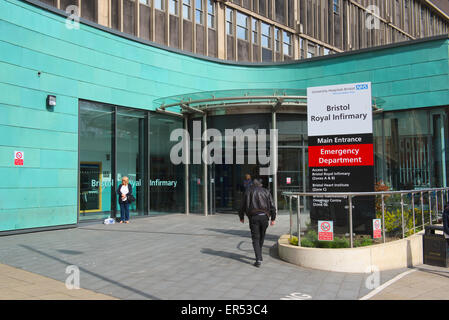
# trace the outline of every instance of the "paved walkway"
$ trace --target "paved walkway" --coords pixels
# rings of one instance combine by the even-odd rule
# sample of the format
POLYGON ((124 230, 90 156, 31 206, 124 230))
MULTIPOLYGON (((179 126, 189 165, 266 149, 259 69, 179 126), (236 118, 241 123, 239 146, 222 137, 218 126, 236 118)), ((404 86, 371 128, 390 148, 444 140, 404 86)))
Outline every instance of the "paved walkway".
POLYGON ((396 281, 372 297, 371 300, 449 300, 449 269, 423 265, 412 269, 412 272, 396 281))
POLYGON ((19 300, 23 299, 28 300, 104 300, 116 299, 115 298, 84 289, 75 290, 77 289, 68 290, 65 283, 22 270, 5 265, 0 264, 0 300, 19 300))
MULTIPOLYGON (((327 272, 302 268, 282 261, 277 257, 275 245, 279 236, 288 232, 289 217, 283 214, 278 217, 276 226, 269 227, 264 248, 264 262, 260 269, 253 267, 254 257, 247 221, 243 226, 235 215, 223 214, 208 216, 175 214, 137 219, 133 219, 130 224, 103 225, 99 223, 79 226, 79 228, 8 236, 2 237, 0 243, 0 262, 5 264, 59 281, 53 282, 58 289, 54 292, 37 281, 29 281, 30 287, 28 297, 7 295, 12 286, 0 287, 0 298, 33 298, 53 296, 63 298, 63 294, 72 297, 77 294, 75 290, 65 290, 66 268, 74 264, 80 269, 80 287, 103 295, 123 299, 256 299, 269 299, 273 300, 299 298, 306 299, 359 299, 372 291, 365 287, 367 275, 327 272)), ((380 273, 381 285, 407 269, 380 273)), ((101 296, 79 294, 84 298, 95 298, 101 296)), ((15 283, 25 292, 27 284, 15 283)))

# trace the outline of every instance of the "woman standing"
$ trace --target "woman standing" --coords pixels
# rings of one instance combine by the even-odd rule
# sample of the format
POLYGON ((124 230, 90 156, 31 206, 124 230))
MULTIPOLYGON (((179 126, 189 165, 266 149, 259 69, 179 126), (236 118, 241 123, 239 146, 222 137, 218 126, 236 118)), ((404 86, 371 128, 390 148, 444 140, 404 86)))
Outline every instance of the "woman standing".
POLYGON ((132 187, 129 183, 129 181, 128 177, 124 176, 122 179, 122 183, 119 187, 117 191, 117 193, 119 197, 120 211, 121 215, 121 219, 120 223, 129 223, 129 205, 130 203, 129 198, 132 194, 132 187))

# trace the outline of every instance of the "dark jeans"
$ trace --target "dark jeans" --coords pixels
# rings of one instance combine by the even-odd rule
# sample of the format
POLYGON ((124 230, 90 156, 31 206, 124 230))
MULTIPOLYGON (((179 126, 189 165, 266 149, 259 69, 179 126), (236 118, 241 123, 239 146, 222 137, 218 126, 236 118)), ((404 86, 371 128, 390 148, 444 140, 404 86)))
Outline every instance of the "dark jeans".
POLYGON ((129 221, 129 202, 127 201, 123 202, 120 202, 120 209, 121 217, 121 221, 129 221))
POLYGON ((256 215, 249 218, 249 223, 251 232, 253 247, 255 252, 256 260, 258 261, 262 261, 262 249, 265 237, 266 229, 268 228, 269 220, 268 216, 264 214, 265 215, 256 215))

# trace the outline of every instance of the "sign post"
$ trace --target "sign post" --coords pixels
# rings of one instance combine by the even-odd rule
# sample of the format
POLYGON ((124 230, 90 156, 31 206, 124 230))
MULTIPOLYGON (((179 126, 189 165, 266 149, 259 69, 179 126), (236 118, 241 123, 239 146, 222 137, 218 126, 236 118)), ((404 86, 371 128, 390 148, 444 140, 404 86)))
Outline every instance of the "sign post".
MULTIPOLYGON (((371 82, 366 83, 348 84, 320 87, 313 87, 307 89, 308 109, 309 165, 309 180, 312 191, 320 193, 327 192, 374 192, 374 167, 373 132, 371 82)), ((333 220, 336 226, 348 226, 348 209, 346 197, 313 197, 311 205, 311 221, 333 220)), ((364 227, 366 234, 371 234, 372 220, 374 216, 374 197, 354 197, 353 202, 354 227, 364 227)))

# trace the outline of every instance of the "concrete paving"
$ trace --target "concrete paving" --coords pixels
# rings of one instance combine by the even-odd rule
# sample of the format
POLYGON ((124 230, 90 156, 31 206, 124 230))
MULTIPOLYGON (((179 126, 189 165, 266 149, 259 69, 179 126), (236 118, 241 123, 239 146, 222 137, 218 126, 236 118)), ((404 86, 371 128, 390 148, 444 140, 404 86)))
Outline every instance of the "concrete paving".
POLYGON ((0 300, 115 300, 116 298, 94 292, 89 290, 72 288, 73 289, 68 289, 65 283, 12 267, 6 265, 0 264, 0 300))
MULTIPOLYGON (((104 225, 100 223, 82 224, 78 228, 7 236, 0 238, 0 263, 24 270, 59 281, 63 288, 68 275, 65 268, 74 265, 80 269, 80 287, 105 296, 123 299, 175 299, 184 300, 251 299, 255 300, 304 299, 359 299, 371 291, 366 285, 368 275, 327 272, 302 268, 282 261, 278 258, 275 246, 278 238, 289 231, 289 216, 279 215, 276 225, 268 229, 263 252, 264 260, 261 268, 254 268, 254 255, 247 221, 242 225, 235 214, 219 214, 210 216, 173 214, 169 215, 132 219, 130 224, 104 225)), ((381 272, 380 283, 385 283, 407 269, 381 272)), ((34 286, 32 297, 38 298, 39 290, 34 286)), ((4 288, 0 287, 0 297, 5 297, 4 288)), ((72 296, 74 290, 62 289, 73 292, 65 294, 72 296)), ((42 296, 47 293, 42 286, 42 296)))
POLYGON ((415 267, 412 272, 394 282, 374 296, 369 300, 449 300, 449 269, 425 265, 415 267))

